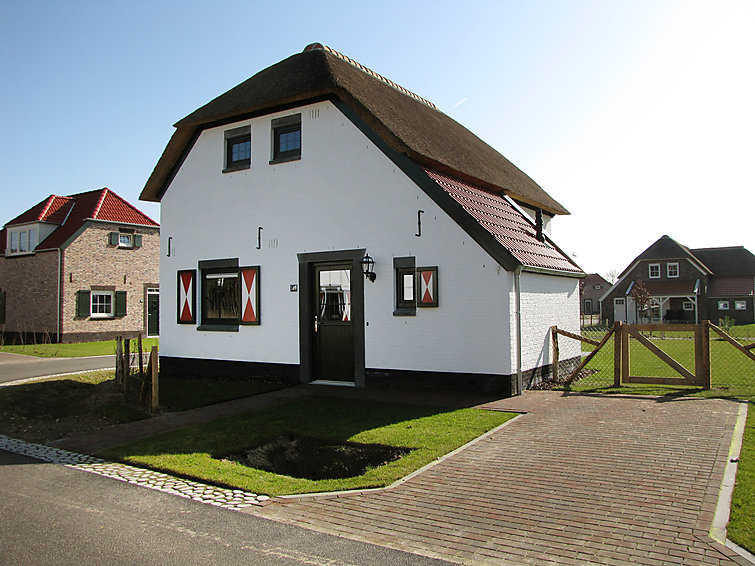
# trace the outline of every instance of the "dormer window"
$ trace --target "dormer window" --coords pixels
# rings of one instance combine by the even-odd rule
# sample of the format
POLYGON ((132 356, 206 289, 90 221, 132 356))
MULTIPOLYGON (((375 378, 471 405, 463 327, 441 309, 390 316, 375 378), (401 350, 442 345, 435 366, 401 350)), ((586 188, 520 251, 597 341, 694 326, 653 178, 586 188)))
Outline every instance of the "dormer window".
POLYGON ((15 229, 8 229, 8 243, 6 249, 6 255, 31 253, 35 249, 38 244, 38 231, 36 227, 32 227, 26 226, 26 227, 15 229))

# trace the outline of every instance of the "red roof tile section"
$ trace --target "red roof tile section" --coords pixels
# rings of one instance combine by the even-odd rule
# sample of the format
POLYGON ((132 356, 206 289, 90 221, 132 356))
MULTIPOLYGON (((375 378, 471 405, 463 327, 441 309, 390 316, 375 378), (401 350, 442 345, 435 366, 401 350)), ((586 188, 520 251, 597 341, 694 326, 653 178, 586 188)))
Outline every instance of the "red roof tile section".
MULTIPOLYGON (((80 229, 85 221, 90 219, 127 224, 157 227, 158 224, 108 188, 95 190, 64 197, 52 195, 6 224, 8 226, 36 222, 47 222, 60 225, 56 230, 37 246, 37 250, 58 248, 80 229)), ((5 229, 0 237, 4 241, 5 229)))
POLYGON ((551 243, 547 238, 542 242, 536 238, 536 229, 533 223, 510 202, 503 196, 451 178, 430 169, 425 169, 426 173, 448 194, 458 202, 462 207, 524 266, 580 274, 581 270, 551 243))

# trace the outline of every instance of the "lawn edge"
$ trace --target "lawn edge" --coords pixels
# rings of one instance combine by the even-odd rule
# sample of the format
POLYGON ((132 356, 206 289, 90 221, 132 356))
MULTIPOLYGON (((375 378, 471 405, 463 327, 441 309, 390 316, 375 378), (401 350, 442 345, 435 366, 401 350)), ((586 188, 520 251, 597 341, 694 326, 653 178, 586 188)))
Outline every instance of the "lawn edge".
POLYGON ((391 490, 401 485, 407 481, 444 461, 465 449, 490 436, 506 426, 524 416, 526 413, 517 414, 511 411, 501 411, 516 415, 505 422, 460 446, 453 450, 441 456, 388 485, 383 487, 358 489, 338 491, 283 495, 274 496, 269 500, 264 502, 264 506, 277 502, 283 502, 306 498, 334 497, 345 496, 351 496, 374 492, 391 490))
POLYGON ((727 527, 729 520, 733 492, 735 487, 739 456, 741 451, 748 411, 748 402, 740 401, 736 420, 728 452, 723 477, 719 489, 719 493, 715 512, 709 533, 712 538, 721 544, 725 544, 727 537, 727 527))

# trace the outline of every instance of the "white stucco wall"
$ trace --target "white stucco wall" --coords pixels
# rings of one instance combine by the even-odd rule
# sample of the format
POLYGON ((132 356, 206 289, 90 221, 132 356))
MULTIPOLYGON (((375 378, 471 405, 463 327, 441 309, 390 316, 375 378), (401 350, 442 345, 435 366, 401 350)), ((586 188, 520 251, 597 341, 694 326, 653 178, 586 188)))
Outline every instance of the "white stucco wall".
MULTIPOLYGON (((550 364, 552 359, 550 327, 555 325, 564 330, 579 334, 579 279, 523 272, 520 277, 521 293, 522 345, 522 369, 525 371, 550 364)), ((580 356, 581 350, 580 343, 575 340, 559 340, 559 353, 561 360, 580 356)))
MULTIPOLYGON (((366 248, 376 263, 377 281, 365 283, 365 367, 373 368, 513 374, 511 318, 512 275, 503 270, 381 152, 329 101, 203 131, 161 201, 161 354, 167 356, 299 364, 299 296, 288 288, 298 282, 297 253, 366 248), (176 271, 197 268, 198 261, 238 257, 240 265, 261 265, 261 326, 241 326, 238 332, 200 332, 194 325, 176 325, 176 271), (439 266, 439 308, 418 308, 416 317, 394 317, 394 281, 392 257, 416 256, 416 266, 439 266), (271 119, 301 112, 302 126, 302 159, 270 166, 271 119), (249 124, 252 132, 251 169, 223 174, 224 130, 249 124), (418 209, 424 210, 421 238, 416 237, 418 209), (262 227, 262 250, 256 250, 258 226, 262 227), (168 237, 172 240, 170 257, 166 256, 168 237)), ((542 344, 538 329, 529 334, 542 344)))

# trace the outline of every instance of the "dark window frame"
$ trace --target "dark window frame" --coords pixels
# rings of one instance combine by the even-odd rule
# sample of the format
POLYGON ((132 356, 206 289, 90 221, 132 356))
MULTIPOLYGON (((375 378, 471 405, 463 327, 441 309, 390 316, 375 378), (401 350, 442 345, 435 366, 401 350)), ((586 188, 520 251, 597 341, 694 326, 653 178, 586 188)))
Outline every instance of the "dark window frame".
POLYGON ((296 114, 291 116, 275 119, 271 121, 272 138, 272 157, 270 164, 281 163, 301 159, 302 141, 302 137, 301 114, 296 114), (281 136, 297 131, 299 135, 299 140, 298 147, 290 150, 281 151, 280 146, 281 136))
POLYGON ((251 126, 244 126, 224 131, 224 141, 225 145, 224 152, 224 166, 223 173, 249 169, 251 166, 251 156, 252 152, 251 145, 251 126), (241 159, 233 159, 233 149, 235 145, 249 143, 249 149, 248 156, 241 159))
POLYGON ((393 262, 395 277, 394 281, 395 289, 395 308, 392 316, 416 316, 417 300, 417 282, 416 261, 415 257, 394 257, 393 262), (403 299, 404 279, 406 275, 412 276, 413 299, 409 301, 403 299))
POLYGON ((197 277, 197 293, 199 297, 200 305, 199 309, 200 323, 196 330, 205 331, 223 331, 238 332, 242 314, 241 307, 241 271, 237 257, 233 259, 213 260, 200 261, 197 277), (216 318, 207 316, 207 298, 206 294, 207 276, 219 273, 235 273, 237 282, 236 302, 237 314, 236 318, 216 318))

